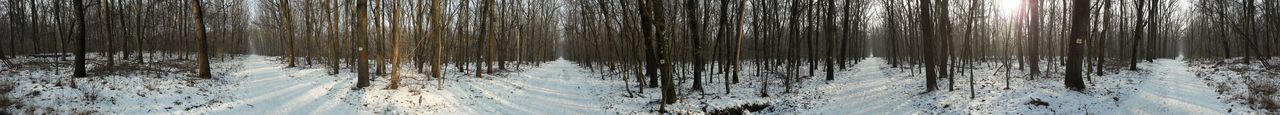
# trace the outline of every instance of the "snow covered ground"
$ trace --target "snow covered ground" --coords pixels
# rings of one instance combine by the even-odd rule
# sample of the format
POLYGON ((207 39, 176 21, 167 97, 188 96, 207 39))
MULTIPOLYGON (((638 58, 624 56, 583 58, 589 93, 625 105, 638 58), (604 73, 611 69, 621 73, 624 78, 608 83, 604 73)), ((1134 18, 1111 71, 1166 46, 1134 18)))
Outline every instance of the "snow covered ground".
POLYGON ((1280 69, 1280 58, 1274 58, 1264 61, 1260 61, 1244 58, 1214 59, 1199 59, 1191 60, 1189 71, 1193 72, 1218 94, 1218 99, 1227 102, 1229 112, 1233 111, 1237 112, 1252 113, 1280 114, 1280 94, 1276 93, 1280 90, 1280 71, 1274 71, 1280 69), (1252 109, 1236 109, 1236 107, 1247 107, 1252 109))
MULTIPOLYGON (((77 78, 72 78, 69 61, 58 61, 52 58, 16 58, 14 62, 26 62, 4 65, 6 69, 0 70, 0 87, 5 87, 0 92, 5 99, 13 101, 9 103, 0 103, 6 111, 22 114, 73 114, 77 113, 94 114, 137 114, 148 113, 155 114, 176 111, 181 111, 204 107, 226 99, 230 96, 222 92, 227 92, 233 83, 225 80, 226 71, 237 71, 240 63, 215 63, 212 68, 215 72, 216 79, 201 79, 190 77, 195 74, 190 70, 179 68, 190 68, 195 66, 189 64, 192 60, 175 59, 167 60, 149 60, 147 64, 137 64, 122 61, 116 63, 115 68, 135 70, 136 71, 118 71, 114 73, 105 73, 105 60, 88 60, 88 72, 92 75, 101 77, 77 78)), ((90 59, 102 59, 93 57, 98 55, 89 55, 90 59)))
MULTIPOLYGON (((69 81, 80 86, 72 87, 61 81, 69 79, 69 70, 38 67, 68 67, 64 64, 40 65, 0 65, 0 82, 12 85, 12 92, 0 87, 0 94, 14 103, 4 109, 13 113, 40 114, 56 113, 61 114, 88 113, 113 114, 453 114, 654 114, 658 113, 660 93, 657 88, 645 88, 643 93, 625 91, 627 85, 635 86, 633 77, 625 82, 620 78, 589 71, 570 61, 558 60, 507 72, 477 78, 472 74, 459 73, 456 68, 446 68, 443 87, 437 88, 437 79, 416 72, 406 71, 401 74, 405 76, 400 89, 385 89, 387 82, 385 76, 375 78, 370 88, 354 89, 355 75, 345 69, 339 74, 329 76, 328 69, 317 67, 285 68, 275 56, 237 56, 226 61, 215 61, 216 79, 191 79, 188 74, 174 68, 160 69, 152 73, 123 74, 96 78, 80 78, 69 81)), ((943 80, 939 91, 924 93, 924 79, 916 67, 892 68, 881 58, 866 58, 845 71, 837 71, 835 80, 827 81, 819 77, 800 77, 790 93, 784 93, 781 77, 743 72, 742 83, 732 84, 726 94, 723 73, 709 74, 703 91, 693 91, 689 82, 679 81, 680 101, 665 107, 675 113, 704 114, 732 109, 738 111, 745 110, 760 114, 1256 114, 1250 108, 1225 101, 1182 60, 1160 59, 1152 63, 1141 63, 1139 71, 1110 71, 1106 76, 1093 76, 1088 89, 1083 93, 1068 90, 1062 86, 1060 74, 1051 74, 1032 79, 1020 70, 1004 71, 1000 63, 979 63, 976 71, 956 75, 955 90, 949 90, 950 82, 943 80), (973 76, 975 96, 970 98, 969 76, 973 76), (769 97, 759 97, 760 91, 767 91, 769 97)), ((1049 68, 1049 74, 1062 68, 1049 68)), ((677 80, 689 80, 688 76, 681 76, 677 80)), ((815 75, 826 75, 820 71, 815 75)))
POLYGON ((1138 86, 1139 90, 1122 98, 1121 106, 1123 110, 1118 112, 1125 114, 1147 114, 1160 115, 1183 114, 1209 115, 1216 114, 1226 114, 1226 104, 1217 99, 1218 95, 1202 81, 1189 71, 1186 63, 1180 60, 1160 59, 1154 62, 1157 66, 1149 66, 1153 72, 1152 77, 1138 86))
POLYGON ((588 82, 580 80, 582 75, 574 64, 564 60, 549 62, 544 66, 523 71, 483 78, 475 78, 471 75, 454 74, 446 75, 448 80, 440 91, 436 89, 436 81, 422 78, 426 75, 407 72, 403 87, 395 90, 385 89, 387 83, 386 79, 378 79, 367 89, 353 90, 354 74, 344 73, 333 76, 327 74, 327 69, 301 69, 285 68, 266 57, 251 56, 244 61, 246 69, 233 74, 244 77, 236 79, 240 86, 231 90, 233 101, 216 104, 210 108, 179 112, 182 113, 243 114, 404 114, 462 113, 483 114, 525 114, 530 113, 547 114, 606 113, 597 96, 589 94, 585 88, 595 88, 588 82))

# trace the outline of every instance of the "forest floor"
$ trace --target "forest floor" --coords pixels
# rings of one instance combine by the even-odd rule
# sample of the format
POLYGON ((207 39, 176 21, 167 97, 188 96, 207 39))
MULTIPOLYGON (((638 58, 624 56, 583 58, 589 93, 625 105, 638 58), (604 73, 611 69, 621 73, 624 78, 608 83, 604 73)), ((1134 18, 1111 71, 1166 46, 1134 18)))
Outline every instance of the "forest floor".
POLYGON ((1189 70, 1201 79, 1219 95, 1217 99, 1225 101, 1230 108, 1243 107, 1247 107, 1250 109, 1228 109, 1228 111, 1236 111, 1255 112, 1273 114, 1280 114, 1280 81, 1280 71, 1275 71, 1280 69, 1280 58, 1272 58, 1263 60, 1242 58, 1231 58, 1227 59, 1219 58, 1208 58, 1206 59, 1196 59, 1190 60, 1189 70))
MULTIPOLYGON (((331 76, 325 67, 285 67, 277 57, 248 55, 228 58, 214 62, 215 79, 192 78, 187 66, 191 60, 172 59, 145 64, 120 64, 132 71, 112 73, 90 71, 101 77, 70 79, 70 72, 66 63, 29 58, 14 59, 25 63, 0 65, 0 106, 13 113, 38 114, 64 114, 87 113, 110 114, 439 114, 654 114, 659 112, 659 88, 637 88, 633 78, 625 79, 585 69, 574 62, 559 60, 499 72, 479 78, 447 65, 443 87, 437 87, 439 80, 417 72, 406 71, 400 89, 385 89, 388 84, 387 76, 377 76, 368 88, 354 90, 355 76, 348 68, 331 76)), ((1264 108, 1253 109, 1249 96, 1236 96, 1223 91, 1240 91, 1248 85, 1217 85, 1221 75, 1236 75, 1232 73, 1205 74, 1199 61, 1161 59, 1139 65, 1139 71, 1115 70, 1101 76, 1092 76, 1087 90, 1082 93, 1063 88, 1061 74, 1047 74, 1040 77, 1025 77, 1025 71, 998 63, 978 63, 972 72, 961 72, 956 76, 954 90, 950 89, 946 78, 941 79, 939 91, 924 93, 924 80, 917 66, 893 67, 880 58, 867 58, 835 74, 835 80, 825 81, 821 69, 812 76, 799 77, 789 93, 784 93, 784 81, 776 71, 754 72, 754 67, 745 67, 743 77, 726 92, 723 73, 715 72, 708 74, 702 91, 691 90, 690 76, 677 76, 680 102, 664 106, 668 112, 697 114, 749 112, 759 114, 1072 114, 1082 113, 1103 114, 1256 114, 1272 112, 1264 108), (767 91, 768 97, 760 96, 761 91, 767 91)), ((103 60, 91 60, 91 71, 101 67, 103 60)), ((1260 99, 1275 98, 1275 94, 1253 94, 1260 99)), ((1061 73, 1061 68, 1046 67, 1046 73, 1061 73)), ((1264 71, 1260 70, 1243 70, 1234 72, 1264 71)))
MULTIPOLYGON (((477 79, 473 74, 462 74, 455 68, 446 68, 444 85, 437 90, 437 79, 429 79, 417 72, 401 72, 404 77, 400 89, 387 89, 387 76, 377 76, 368 88, 354 90, 355 74, 346 69, 335 75, 328 74, 330 70, 322 67, 286 67, 278 57, 258 56, 234 56, 214 63, 216 77, 212 79, 191 78, 193 71, 178 71, 190 67, 172 67, 166 71, 101 74, 91 71, 91 75, 101 77, 71 78, 70 69, 50 67, 68 67, 67 61, 54 61, 36 58, 15 59, 32 63, 0 65, 0 87, 4 97, 0 99, 0 107, 6 108, 1 113, 42 114, 272 114, 420 114, 446 113, 501 114, 545 114, 608 113, 607 107, 601 100, 606 97, 591 94, 607 90, 588 77, 577 65, 565 60, 554 61, 541 64, 535 68, 526 67, 519 71, 503 71, 477 79), (63 85, 66 79, 71 79, 81 87, 63 85)), ((106 60, 90 60, 90 70, 95 70, 106 60)), ((157 60, 156 64, 191 65, 189 60, 183 62, 164 63, 157 60)))

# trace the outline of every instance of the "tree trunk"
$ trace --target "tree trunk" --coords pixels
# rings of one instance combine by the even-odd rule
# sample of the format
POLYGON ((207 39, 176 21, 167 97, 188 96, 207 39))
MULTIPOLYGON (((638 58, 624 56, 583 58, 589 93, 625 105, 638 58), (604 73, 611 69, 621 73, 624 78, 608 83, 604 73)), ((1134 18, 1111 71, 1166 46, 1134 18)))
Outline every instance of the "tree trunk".
MULTIPOLYGON (((829 81, 834 80, 835 68, 835 58, 837 57, 834 52, 836 47, 835 47, 836 38, 834 34, 838 30, 834 30, 836 29, 834 15, 828 15, 824 23, 826 23, 826 31, 824 32, 827 38, 826 43, 825 55, 826 61, 826 68, 825 70, 827 75, 825 80, 829 81)), ((835 1, 826 1, 828 6, 827 7, 827 12, 835 12, 835 1)))
POLYGON ((432 29, 431 36, 436 43, 435 52, 435 57, 432 61, 432 77, 437 78, 437 90, 442 90, 443 80, 442 75, 441 77, 442 72, 441 68, 443 59, 444 58, 443 54, 444 44, 444 38, 440 36, 443 25, 440 21, 443 20, 440 11, 440 6, 442 6, 441 0, 433 0, 431 8, 432 15, 431 22, 432 29))
POLYGON ((739 17, 737 21, 738 25, 735 32, 737 35, 737 45, 734 45, 737 47, 735 53, 734 66, 734 70, 732 74, 733 78, 733 82, 736 83, 738 82, 739 74, 741 70, 741 65, 742 43, 745 33, 743 33, 743 23, 745 22, 746 0, 740 0, 739 5, 739 17))
POLYGON ((400 9, 400 1, 394 0, 391 7, 392 11, 390 22, 391 34, 392 38, 391 40, 392 44, 390 48, 392 50, 392 54, 389 58, 391 59, 391 73, 389 73, 391 77, 389 82, 388 89, 396 89, 399 87, 399 83, 401 79, 399 73, 401 62, 401 54, 400 50, 401 40, 400 26, 401 22, 400 17, 402 15, 400 9))
POLYGON ((1111 19, 1111 14, 1110 8, 1111 10, 1112 1, 1109 0, 1104 3, 1104 7, 1099 11, 1106 11, 1108 14, 1101 14, 1104 15, 1102 21, 1103 24, 1102 29, 1103 27, 1101 38, 1098 38, 1098 44, 1095 49, 1096 62, 1094 70, 1096 76, 1100 76, 1104 75, 1104 70, 1106 59, 1106 54, 1107 38, 1109 37, 1109 33, 1110 24, 1109 20, 1111 19))
POLYGON ((213 78, 211 76, 208 57, 209 55, 208 46, 203 19, 203 14, 201 4, 201 0, 192 0, 190 4, 191 4, 192 15, 195 25, 196 35, 196 39, 198 47, 197 61, 198 67, 198 74, 199 78, 209 79, 213 78))
POLYGON ((919 14, 921 25, 921 33, 924 34, 922 38, 922 42, 926 44, 922 46, 924 46, 925 55, 924 55, 926 74, 926 92, 930 92, 937 89, 937 69, 934 65, 936 64, 935 59, 931 51, 935 50, 934 45, 932 40, 934 36, 932 28, 934 19, 931 16, 931 11, 930 9, 932 0, 919 0, 920 4, 918 9, 920 13, 919 14))
POLYGON ((1145 24, 1145 23, 1141 17, 1143 17, 1143 13, 1140 11, 1143 9, 1144 5, 1143 6, 1144 2, 1143 0, 1137 0, 1137 5, 1135 5, 1136 9, 1135 10, 1138 16, 1135 22, 1135 27, 1133 31, 1134 40, 1132 41, 1131 46, 1131 50, 1129 70, 1134 71, 1138 70, 1137 66, 1138 60, 1138 44, 1142 37, 1142 28, 1145 24))
POLYGON ((289 2, 290 0, 281 0, 280 9, 283 13, 283 18, 284 16, 282 27, 285 33, 280 33, 285 35, 285 45, 286 43, 285 53, 287 61, 287 67, 296 67, 296 58, 294 49, 295 45, 293 38, 294 34, 292 30, 293 26, 292 19, 291 10, 289 2))
POLYGON ((704 67, 704 64, 702 56, 701 43, 701 37, 702 31, 700 21, 699 14, 697 7, 699 7, 699 0, 686 0, 686 15, 688 16, 690 32, 690 38, 692 46, 693 70, 694 78, 693 83, 692 90, 702 91, 703 89, 701 80, 704 67))
POLYGON ((1072 5, 1071 20, 1071 41, 1073 41, 1069 46, 1066 71, 1064 84, 1068 88, 1077 91, 1083 92, 1085 88, 1084 82, 1081 77, 1082 73, 1082 58, 1083 53, 1082 49, 1085 37, 1087 37, 1089 24, 1089 0, 1075 0, 1072 5))
POLYGON ((87 77, 86 72, 86 57, 86 33, 85 29, 86 25, 85 20, 85 9, 83 0, 75 0, 75 6, 74 4, 75 9, 77 24, 79 27, 75 28, 77 32, 75 36, 76 40, 76 47, 75 60, 73 65, 74 67, 74 77, 80 78, 87 77))
POLYGON ((648 87, 653 88, 658 86, 659 72, 658 74, 660 68, 658 56, 658 52, 654 49, 657 47, 652 39, 653 35, 653 26, 648 26, 652 23, 652 15, 647 14, 648 8, 649 6, 644 5, 646 1, 636 1, 642 5, 639 5, 641 14, 641 28, 644 39, 646 63, 645 66, 646 71, 645 74, 649 80, 648 87))
POLYGON ((356 89, 361 89, 365 87, 369 86, 369 82, 370 78, 368 69, 369 69, 368 65, 369 61, 368 54, 368 37, 367 26, 368 18, 366 14, 367 1, 361 0, 356 1, 356 9, 352 12, 355 12, 356 18, 354 21, 358 22, 354 26, 355 31, 355 35, 357 42, 356 52, 358 53, 357 64, 357 80, 356 89))
MULTIPOLYGON (((106 70, 110 73, 114 65, 114 59, 116 51, 114 51, 113 39, 111 28, 112 24, 108 15, 110 15, 109 4, 108 0, 100 0, 101 10, 99 15, 102 21, 101 23, 104 23, 101 28, 103 29, 105 35, 101 37, 106 39, 105 41, 107 45, 105 53, 107 59, 106 70)), ((34 45, 32 50, 35 50, 34 45)), ((36 21, 31 23, 37 23, 36 21)))
POLYGON ((330 43, 329 49, 331 54, 330 53, 329 65, 331 68, 330 75, 334 75, 338 74, 341 68, 339 65, 340 58, 338 57, 339 53, 338 50, 340 46, 339 42, 341 37, 338 37, 337 29, 338 21, 338 16, 335 16, 337 7, 336 3, 334 3, 334 0, 325 0, 327 7, 327 11, 326 15, 331 19, 328 21, 333 21, 329 25, 328 31, 329 35, 330 43))
POLYGON ((674 84, 672 82, 672 68, 665 56, 668 54, 665 37, 665 23, 663 15, 658 15, 658 13, 664 13, 663 2, 662 0, 651 0, 649 1, 641 2, 641 6, 644 7, 642 14, 649 23, 643 25, 651 26, 654 36, 646 38, 656 46, 649 49, 656 53, 652 60, 658 60, 658 63, 661 67, 662 71, 661 75, 662 83, 662 102, 664 105, 673 103, 676 101, 674 84))
POLYGON ((145 62, 145 60, 142 56, 144 52, 142 45, 144 45, 142 36, 145 36, 142 31, 143 27, 141 21, 142 18, 140 6, 143 5, 142 0, 138 0, 134 2, 135 6, 133 7, 134 19, 134 29, 133 33, 135 34, 134 39, 135 45, 136 43, 135 50, 137 51, 135 59, 136 59, 136 63, 141 63, 145 62))

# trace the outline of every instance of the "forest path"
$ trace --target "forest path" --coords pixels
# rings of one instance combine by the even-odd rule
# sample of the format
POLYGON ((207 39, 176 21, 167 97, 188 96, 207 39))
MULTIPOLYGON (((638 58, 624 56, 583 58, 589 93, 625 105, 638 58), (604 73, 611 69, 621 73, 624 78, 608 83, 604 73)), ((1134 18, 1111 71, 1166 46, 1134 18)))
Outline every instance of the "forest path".
POLYGON ((1120 105, 1121 109, 1116 112, 1134 115, 1141 115, 1150 114, 1157 115, 1180 114, 1195 114, 1199 115, 1226 114, 1226 105, 1214 97, 1218 96, 1212 89, 1199 79, 1192 73, 1188 71, 1188 65, 1183 61, 1179 59, 1158 59, 1153 62, 1157 65, 1152 67, 1152 77, 1137 86, 1139 90, 1135 93, 1121 99, 1120 105))
POLYGON ((899 77, 887 77, 898 73, 889 72, 884 68, 891 67, 882 59, 873 57, 860 62, 853 66, 854 70, 848 71, 838 72, 837 76, 846 76, 826 84, 820 86, 814 91, 829 91, 830 99, 825 100, 828 105, 818 106, 812 109, 801 111, 804 114, 847 114, 851 113, 868 114, 919 114, 915 107, 911 105, 910 97, 916 92, 912 90, 905 90, 901 87, 912 87, 908 84, 917 84, 924 81, 909 78, 899 77))
POLYGON ((347 103, 344 99, 352 99, 360 96, 348 95, 354 82, 346 78, 335 77, 327 74, 327 69, 306 69, 288 68, 269 57, 253 55, 238 62, 245 64, 243 70, 232 72, 235 77, 229 81, 236 82, 231 91, 232 98, 221 104, 214 105, 208 110, 197 110, 191 112, 218 114, 243 114, 248 113, 271 114, 373 114, 366 112, 359 111, 356 105, 347 103))
POLYGON ((560 59, 532 68, 512 73, 505 76, 486 76, 490 82, 464 82, 466 86, 475 86, 470 92, 486 98, 475 100, 477 104, 470 109, 481 111, 505 114, 539 114, 558 115, 581 114, 599 114, 608 113, 600 99, 605 97, 592 92, 596 88, 606 88, 604 82, 587 75, 585 70, 581 68, 576 64, 567 60, 560 59))

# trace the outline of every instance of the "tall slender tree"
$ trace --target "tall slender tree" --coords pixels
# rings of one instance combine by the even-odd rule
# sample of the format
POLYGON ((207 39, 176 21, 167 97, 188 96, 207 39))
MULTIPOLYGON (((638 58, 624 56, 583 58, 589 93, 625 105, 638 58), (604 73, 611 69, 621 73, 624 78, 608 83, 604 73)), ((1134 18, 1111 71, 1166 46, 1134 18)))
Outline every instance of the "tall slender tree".
POLYGON ((443 52, 444 48, 444 38, 440 36, 443 25, 441 22, 442 18, 440 8, 443 4, 439 1, 443 0, 432 0, 431 11, 431 27, 431 33, 430 37, 434 40, 436 44, 434 56, 436 56, 432 60, 432 68, 431 72, 432 76, 437 79, 437 90, 441 90, 443 83, 443 79, 441 75, 442 70, 441 69, 442 63, 444 56, 443 52))
POLYGON ((927 51, 936 50, 932 40, 934 36, 933 33, 933 20, 930 9, 932 0, 919 0, 920 6, 918 9, 918 15, 920 19, 921 26, 920 29, 922 35, 923 33, 922 42, 926 44, 923 45, 926 52, 924 55, 926 79, 926 92, 930 92, 937 89, 937 68, 934 66, 936 63, 934 58, 930 58, 935 54, 927 51))
POLYGON ((292 17, 292 12, 290 1, 292 0, 281 0, 279 6, 280 4, 280 11, 283 12, 282 17, 283 15, 282 24, 283 32, 285 44, 286 48, 284 48, 287 62, 287 67, 296 67, 296 52, 294 51, 295 47, 294 36, 295 33, 292 30, 293 26, 292 17))
POLYGON ((701 37, 702 31, 700 20, 700 14, 698 10, 700 0, 686 0, 685 8, 686 12, 687 19, 690 23, 686 25, 688 25, 690 30, 689 36, 692 47, 692 51, 693 65, 693 74, 694 77, 692 89, 693 90, 703 91, 702 82, 702 75, 704 67, 702 55, 701 37))
POLYGON ((397 89, 399 86, 401 78, 399 73, 401 62, 400 48, 401 42, 400 24, 402 23, 400 19, 401 15, 401 1, 397 0, 392 0, 390 8, 392 11, 390 15, 390 20, 391 38, 392 46, 391 44, 392 55, 388 58, 391 58, 391 73, 389 73, 391 76, 390 81, 390 85, 388 85, 388 89, 397 89))
POLYGON ((74 0, 75 4, 73 7, 75 7, 76 18, 77 22, 76 33, 75 37, 76 41, 76 45, 74 67, 74 77, 80 78, 87 77, 86 70, 85 72, 86 66, 86 35, 85 26, 86 28, 85 17, 85 8, 83 0, 74 0))
MULTIPOLYGON (((114 36, 111 28, 112 27, 111 18, 107 17, 112 14, 110 13, 109 0, 100 0, 100 6, 101 10, 99 14, 100 18, 103 20, 100 22, 105 24, 100 27, 104 30, 102 38, 106 38, 105 42, 107 45, 105 53, 106 54, 107 62, 106 66, 110 72, 112 67, 114 67, 115 57, 116 52, 114 48, 113 39, 114 36)), ((32 1, 33 5, 35 1, 32 1)), ((38 15, 34 17, 39 17, 38 15)), ((33 11, 34 13, 34 8, 33 11)))
MULTIPOLYGON (((1137 65, 1138 61, 1138 53, 1139 43, 1142 39, 1142 30, 1146 23, 1143 18, 1144 13, 1141 12, 1144 6, 1145 0, 1136 0, 1137 3, 1134 10, 1137 16, 1136 17, 1135 26, 1133 32, 1133 41, 1129 43, 1131 43, 1131 53, 1130 57, 1129 70, 1137 71, 1138 69, 1137 65)), ((1151 14, 1146 14, 1149 15, 1151 14)))

